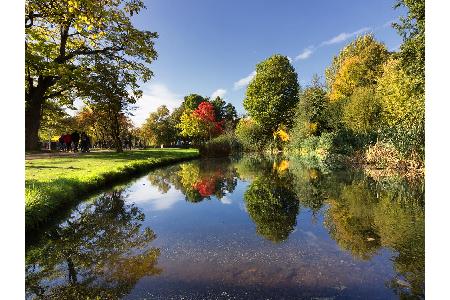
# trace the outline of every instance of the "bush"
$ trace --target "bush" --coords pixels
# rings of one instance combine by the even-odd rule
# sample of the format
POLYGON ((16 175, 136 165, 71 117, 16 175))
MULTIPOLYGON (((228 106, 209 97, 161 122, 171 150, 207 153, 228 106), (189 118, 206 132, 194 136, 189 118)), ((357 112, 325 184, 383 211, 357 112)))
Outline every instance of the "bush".
POLYGON ((343 109, 343 114, 342 119, 346 127, 357 133, 364 134, 377 131, 377 129, 380 111, 380 106, 375 95, 374 87, 370 86, 368 87, 360 87, 356 88, 353 94, 349 98, 343 109))
POLYGON ((395 166, 399 163, 400 159, 400 155, 399 153, 392 144, 383 143, 379 142, 372 146, 367 149, 365 154, 367 163, 373 165, 377 168, 383 169, 391 166, 395 166))
POLYGON ((267 144, 269 143, 272 138, 272 134, 267 134, 259 124, 255 121, 249 118, 241 119, 237 125, 236 130, 236 136, 239 141, 242 145, 244 151, 250 151, 248 152, 257 151, 262 151, 267 144))
POLYGON ((341 129, 335 133, 333 140, 333 144, 332 151, 334 153, 346 155, 354 154, 353 153, 355 150, 359 150, 365 148, 369 145, 375 143, 376 139, 376 133, 362 134, 356 134, 350 130, 345 129, 341 129))
POLYGON ((200 147, 200 152, 201 156, 212 157, 219 157, 228 156, 237 153, 242 152, 243 148, 241 143, 233 133, 227 133, 219 136, 209 141, 205 144, 200 147))

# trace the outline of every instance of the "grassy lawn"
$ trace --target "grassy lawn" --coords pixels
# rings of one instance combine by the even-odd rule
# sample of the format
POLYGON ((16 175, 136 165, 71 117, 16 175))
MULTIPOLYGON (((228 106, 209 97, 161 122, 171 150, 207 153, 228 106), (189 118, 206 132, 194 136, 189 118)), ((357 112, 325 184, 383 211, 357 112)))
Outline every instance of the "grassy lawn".
POLYGON ((35 228, 41 223, 50 219, 51 215, 80 200, 84 196, 110 184, 151 168, 198 156, 198 151, 194 149, 150 149, 146 150, 135 150, 122 153, 106 152, 97 152, 82 154, 75 157, 56 157, 40 159, 27 160, 25 174, 26 226, 27 230, 35 228))

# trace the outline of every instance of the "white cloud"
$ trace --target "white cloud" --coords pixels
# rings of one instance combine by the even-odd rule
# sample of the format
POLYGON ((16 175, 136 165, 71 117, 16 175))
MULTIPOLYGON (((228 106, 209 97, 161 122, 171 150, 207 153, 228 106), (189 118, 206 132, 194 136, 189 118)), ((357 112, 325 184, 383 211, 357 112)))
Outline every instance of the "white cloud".
POLYGON ((159 83, 150 83, 147 87, 143 89, 143 97, 136 102, 137 109, 133 111, 133 116, 131 118, 136 126, 142 125, 145 120, 150 112, 156 111, 157 108, 162 105, 166 105, 170 110, 172 110, 180 105, 182 101, 182 97, 173 92, 167 87, 163 84, 159 83))
POLYGON ((246 77, 243 78, 234 83, 234 89, 236 90, 244 87, 248 85, 252 79, 256 76, 256 71, 254 71, 246 77))
POLYGON ((330 45, 342 42, 351 38, 352 37, 362 33, 368 31, 372 28, 368 27, 364 27, 354 32, 350 33, 343 32, 328 40, 321 43, 321 45, 330 45))
POLYGON ((223 98, 227 91, 224 89, 218 89, 212 93, 211 98, 212 99, 216 99, 214 98, 219 97, 223 98))
POLYGON ((233 201, 229 198, 227 196, 223 196, 225 197, 221 197, 223 198, 221 199, 220 200, 222 204, 228 204, 226 205, 231 204, 232 204, 233 201))
POLYGON ((291 64, 293 61, 293 59, 291 57, 287 56, 287 58, 291 64))
POLYGON ((170 209, 178 202, 183 201, 184 195, 179 191, 171 187, 166 193, 162 193, 156 186, 153 186, 145 177, 136 181, 129 189, 130 193, 126 200, 135 203, 139 206, 145 209, 154 210, 165 210, 170 209))
POLYGON ((313 47, 311 46, 309 47, 304 49, 300 54, 295 57, 295 60, 303 60, 309 58, 313 52, 313 47))

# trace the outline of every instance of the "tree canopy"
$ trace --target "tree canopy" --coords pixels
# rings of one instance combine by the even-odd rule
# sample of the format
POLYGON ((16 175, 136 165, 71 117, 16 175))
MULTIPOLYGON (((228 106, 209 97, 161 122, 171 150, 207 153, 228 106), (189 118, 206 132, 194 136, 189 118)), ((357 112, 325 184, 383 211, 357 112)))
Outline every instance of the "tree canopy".
POLYGON ((42 109, 45 102, 51 99, 60 105, 71 104, 76 97, 82 96, 91 89, 91 85, 85 84, 85 80, 90 77, 96 68, 99 59, 105 64, 111 64, 125 73, 123 80, 128 82, 133 89, 137 90, 137 80, 146 81, 151 78, 152 73, 148 66, 157 56, 154 46, 154 40, 158 35, 153 32, 138 29, 131 23, 131 17, 145 7, 142 0, 107 1, 59 0, 55 1, 27 0, 25 16, 25 83, 26 149, 36 149, 38 144, 38 134, 42 117, 42 109))
POLYGON ((280 125, 283 124, 289 127, 292 125, 294 114, 294 109, 298 102, 298 98, 299 86, 297 80, 297 75, 293 67, 286 56, 278 55, 273 55, 256 66, 256 74, 248 86, 243 104, 251 117, 260 124, 270 134, 277 130, 280 125))
POLYGON ((335 56, 331 65, 325 70, 327 84, 330 95, 330 100, 334 101, 341 100, 350 96, 357 87, 364 86, 373 85, 377 83, 377 79, 382 75, 384 62, 388 59, 389 54, 385 46, 381 43, 375 40, 374 36, 369 34, 357 38, 341 50, 338 56, 335 56))

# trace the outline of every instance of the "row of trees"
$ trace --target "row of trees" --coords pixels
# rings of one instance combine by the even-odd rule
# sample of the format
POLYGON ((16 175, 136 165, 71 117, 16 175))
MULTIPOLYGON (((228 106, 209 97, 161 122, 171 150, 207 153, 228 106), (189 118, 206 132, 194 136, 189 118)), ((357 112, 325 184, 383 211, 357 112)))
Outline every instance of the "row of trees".
POLYGON ((198 145, 207 141, 225 131, 234 130, 237 120, 237 115, 235 107, 230 103, 226 103, 224 99, 217 97, 211 100, 207 97, 203 97, 197 94, 191 94, 184 97, 183 103, 171 113, 168 108, 164 105, 158 108, 156 112, 151 113, 139 130, 142 137, 147 145, 173 145, 178 143, 198 145))
POLYGON ((92 111, 108 115, 112 122, 117 150, 120 151, 118 134, 121 130, 120 121, 129 108, 142 94, 138 83, 148 81, 153 74, 148 65, 158 57, 154 47, 154 40, 158 37, 157 33, 138 29, 131 23, 131 18, 145 8, 142 0, 99 1, 73 0, 27 0, 25 16, 25 138, 26 150, 37 150, 39 146, 39 136, 41 125, 45 125, 42 129, 54 128, 52 117, 63 114, 64 108, 72 106, 75 99, 81 99, 88 103, 92 111))
POLYGON ((402 156, 417 157, 422 160, 424 156, 424 122, 425 118, 424 91, 424 7, 424 1, 398 1, 396 7, 403 5, 409 9, 408 15, 392 25, 404 39, 399 52, 389 52, 384 44, 376 40, 372 34, 360 36, 342 49, 325 72, 325 84, 315 75, 310 85, 303 89, 299 87, 296 74, 287 57, 280 55, 275 55, 256 65, 256 75, 247 88, 244 106, 250 116, 237 125, 236 133, 246 148, 253 150, 260 150, 268 147, 300 149, 330 140, 333 150, 347 154, 352 151, 379 141, 393 145, 402 156))

